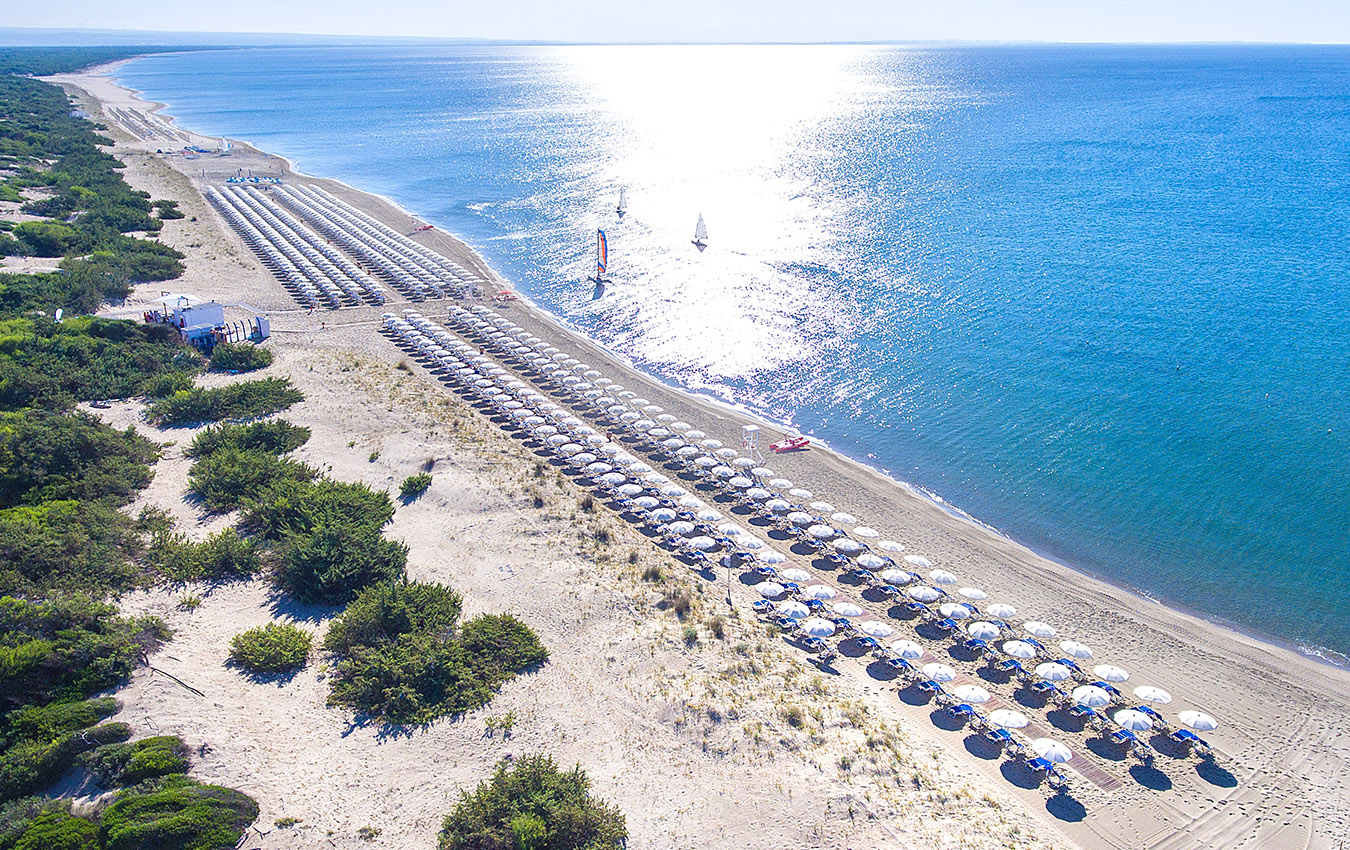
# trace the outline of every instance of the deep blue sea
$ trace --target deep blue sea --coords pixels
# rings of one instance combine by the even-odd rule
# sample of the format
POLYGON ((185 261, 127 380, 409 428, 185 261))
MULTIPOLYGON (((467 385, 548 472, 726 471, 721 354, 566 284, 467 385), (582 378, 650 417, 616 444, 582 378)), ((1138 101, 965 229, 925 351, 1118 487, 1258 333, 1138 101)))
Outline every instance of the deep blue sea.
POLYGON ((1317 47, 1008 47, 932 48, 834 46, 448 47, 261 49, 152 56, 125 66, 117 76, 201 132, 246 140, 292 159, 299 168, 391 197, 421 217, 463 237, 531 299, 663 378, 792 423, 1052 556, 1148 594, 1297 643, 1350 653, 1350 418, 1350 49, 1317 47), (597 302, 587 284, 596 226, 608 230, 615 286, 597 302), (698 214, 706 218, 710 245, 702 254, 689 243, 698 214), (620 187, 627 187, 629 215, 613 214, 620 187))

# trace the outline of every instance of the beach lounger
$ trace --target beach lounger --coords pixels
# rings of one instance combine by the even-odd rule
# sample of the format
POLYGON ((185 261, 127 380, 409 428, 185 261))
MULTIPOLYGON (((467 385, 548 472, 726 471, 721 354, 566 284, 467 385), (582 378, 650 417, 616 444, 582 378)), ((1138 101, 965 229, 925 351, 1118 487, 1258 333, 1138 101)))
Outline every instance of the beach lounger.
POLYGON ((989 649, 987 642, 979 639, 971 638, 962 642, 961 646, 973 654, 980 655, 988 651, 989 649))
POLYGON ((870 651, 874 651, 883 649, 880 643, 875 639, 869 636, 855 636, 853 639, 858 646, 870 651))
POLYGON ((914 673, 915 669, 908 660, 900 658, 888 658, 885 662, 886 666, 896 672, 901 674, 910 675, 914 673))
POLYGON ((914 685, 915 689, 922 693, 936 695, 946 693, 941 684, 931 679, 918 680, 914 685))
POLYGON ((949 633, 954 633, 959 632, 960 628, 959 624, 954 620, 950 618, 943 618, 938 620, 935 624, 936 627, 949 633))
POLYGON ((812 613, 820 613, 824 611, 826 607, 824 601, 812 598, 809 598, 801 601, 812 613))
POLYGON ((876 586, 878 591, 885 596, 889 598, 894 598, 901 595, 902 592, 900 588, 896 587, 895 585, 882 583, 876 586))
POLYGON ((752 609, 758 614, 767 614, 775 611, 773 604, 767 600, 761 599, 755 601, 752 605, 752 609))
POLYGON ((946 713, 954 719, 964 719, 969 721, 980 716, 972 705, 965 703, 957 703, 946 707, 946 713))
POLYGON ((1212 749, 1205 741, 1193 732, 1185 729, 1177 729, 1168 734, 1169 739, 1187 750, 1204 758, 1210 758, 1212 754, 1212 749))

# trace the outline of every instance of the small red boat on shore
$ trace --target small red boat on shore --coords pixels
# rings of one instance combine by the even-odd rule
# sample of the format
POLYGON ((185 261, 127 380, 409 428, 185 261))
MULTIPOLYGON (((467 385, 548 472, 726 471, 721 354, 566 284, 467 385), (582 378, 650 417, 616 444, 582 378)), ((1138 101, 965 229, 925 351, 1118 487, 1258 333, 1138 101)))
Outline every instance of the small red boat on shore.
POLYGON ((775 453, 781 453, 798 450, 808 449, 810 445, 809 439, 800 435, 791 435, 780 441, 770 445, 770 449, 775 453))

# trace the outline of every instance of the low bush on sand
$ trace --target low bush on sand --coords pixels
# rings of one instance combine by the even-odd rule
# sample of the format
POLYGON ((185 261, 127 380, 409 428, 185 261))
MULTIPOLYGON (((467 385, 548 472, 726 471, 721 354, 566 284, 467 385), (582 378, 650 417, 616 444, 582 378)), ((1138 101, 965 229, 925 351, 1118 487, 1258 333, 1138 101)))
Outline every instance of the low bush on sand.
POLYGON ((432 482, 432 475, 425 473, 421 473, 407 477, 400 486, 400 495, 405 501, 414 499, 422 495, 429 487, 432 482))
POLYGON ((268 378, 259 380, 245 381, 215 388, 194 387, 153 402, 147 407, 147 414, 152 421, 162 426, 173 427, 226 420, 252 420, 283 410, 304 400, 304 395, 285 378, 268 378))
POLYGON ((290 624, 270 623, 264 626, 250 629, 235 636, 231 643, 230 660, 248 672, 259 673, 290 672, 304 667, 312 645, 312 637, 308 632, 290 624))
POLYGON ((213 349, 210 359, 212 371, 240 373, 255 371, 271 365, 273 361, 272 351, 250 343, 221 343, 213 349))

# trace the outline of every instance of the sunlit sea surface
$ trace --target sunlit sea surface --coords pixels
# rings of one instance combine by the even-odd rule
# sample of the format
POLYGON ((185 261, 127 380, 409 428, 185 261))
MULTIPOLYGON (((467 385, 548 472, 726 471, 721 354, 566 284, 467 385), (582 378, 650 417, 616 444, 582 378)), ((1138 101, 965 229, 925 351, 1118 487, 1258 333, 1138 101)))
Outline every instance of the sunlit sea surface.
POLYGON ((1157 597, 1307 646, 1350 652, 1350 543, 1350 49, 1301 47, 510 47, 250 49, 154 56, 126 65, 118 75, 198 131, 246 140, 292 159, 299 168, 389 196, 428 221, 462 236, 530 298, 654 374, 790 423, 1055 557, 1157 597), (613 286, 596 302, 589 284, 596 226, 609 232, 613 286), (690 242, 698 214, 706 218, 710 245, 702 254, 690 242), (628 188, 629 215, 614 215, 620 187, 628 188))

